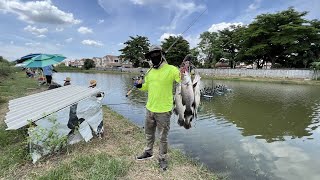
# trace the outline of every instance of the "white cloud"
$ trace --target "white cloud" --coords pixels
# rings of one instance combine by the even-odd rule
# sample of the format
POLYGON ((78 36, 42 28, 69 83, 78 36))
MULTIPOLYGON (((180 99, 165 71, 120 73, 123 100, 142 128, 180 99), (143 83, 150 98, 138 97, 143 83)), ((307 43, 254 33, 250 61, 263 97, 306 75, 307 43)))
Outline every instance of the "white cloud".
POLYGON ((123 43, 118 43, 118 46, 123 46, 125 44, 123 43))
POLYGON ((94 46, 98 46, 96 47, 102 46, 104 45, 100 42, 92 40, 83 40, 82 43, 83 45, 94 46))
POLYGON ((69 43, 73 41, 73 38, 69 38, 65 40, 68 44, 69 43))
POLYGON ((36 26, 32 26, 28 25, 28 26, 24 28, 24 30, 32 33, 33 34, 38 35, 48 32, 48 29, 46 28, 37 28, 36 26))
POLYGON ((144 0, 129 0, 134 4, 143 5, 145 3, 144 0))
POLYGON ((100 24, 104 23, 105 20, 103 19, 99 19, 98 22, 98 24, 100 24))
MULTIPOLYGON (((191 48, 192 48, 196 47, 199 42, 200 42, 200 35, 190 35, 182 38, 184 38, 184 39, 188 41, 191 48)), ((170 37, 171 36, 178 37, 176 36, 181 36, 181 34, 165 33, 163 34, 162 34, 160 38, 157 40, 161 42, 165 40, 165 39, 170 37)))
POLYGON ((83 27, 83 26, 79 28, 78 31, 78 32, 82 34, 93 33, 92 29, 85 27, 83 27))
POLYGON ((197 46, 200 41, 200 35, 192 36, 194 35, 188 35, 190 36, 186 36, 185 39, 189 42, 190 48, 192 48, 197 47, 197 46))
POLYGON ((10 44, 14 44, 14 41, 10 41, 10 44))
MULTIPOLYGON (((203 4, 201 4, 193 0, 158 0, 130 0, 131 3, 138 6, 142 6, 148 8, 153 8, 158 7, 156 8, 160 11, 164 11, 171 16, 170 21, 169 23, 166 23, 166 25, 161 27, 161 29, 168 31, 170 31, 176 29, 177 24, 187 17, 196 12, 201 12, 207 7, 203 4)), ((111 13, 115 13, 122 14, 127 5, 128 4, 128 0, 119 0, 115 1, 111 0, 98 0, 98 3, 106 12, 111 13)), ((127 9, 128 12, 131 9, 127 9)))
POLYGON ((59 24, 78 24, 82 21, 81 20, 75 19, 72 13, 67 13, 59 9, 58 7, 54 6, 51 0, 39 1, 30 1, 26 2, 19 0, 0 0, 0 9, 4 12, 9 12, 18 15, 18 19, 19 19, 28 23, 36 23, 59 24))
POLYGON ((22 45, 14 44, 4 44, 0 49, 0 54, 10 59, 10 60, 14 60, 19 58, 27 54, 34 53, 42 53, 57 54, 61 53, 60 47, 56 46, 46 42, 42 43, 34 42, 31 40, 27 43, 22 45))
POLYGON ((65 29, 61 27, 57 27, 56 30, 56 32, 61 32, 65 29))
POLYGON ((39 35, 36 37, 41 38, 45 38, 47 36, 45 35, 39 35))
POLYGON ((241 22, 235 23, 231 23, 221 22, 223 23, 214 24, 207 30, 210 32, 219 32, 217 31, 222 30, 231 26, 232 25, 237 25, 235 26, 242 25, 244 24, 241 22))
POLYGON ((181 1, 171 0, 170 3, 160 1, 164 3, 164 7, 168 9, 172 12, 170 13, 175 13, 174 17, 171 22, 169 26, 165 26, 161 27, 161 29, 166 30, 172 30, 176 29, 177 23, 180 22, 187 17, 196 12, 202 12, 206 7, 206 6, 201 4, 199 5, 195 4, 195 2, 194 2, 181 1))
POLYGON ((245 11, 253 11, 258 9, 261 5, 262 0, 254 0, 254 2, 247 7, 249 8, 245 11))
POLYGON ((157 40, 161 42, 163 41, 171 36, 172 36, 176 37, 182 35, 180 34, 167 33, 163 33, 159 39, 157 40))
POLYGON ((26 46, 39 46, 41 44, 38 42, 28 42, 30 43, 25 43, 26 46))

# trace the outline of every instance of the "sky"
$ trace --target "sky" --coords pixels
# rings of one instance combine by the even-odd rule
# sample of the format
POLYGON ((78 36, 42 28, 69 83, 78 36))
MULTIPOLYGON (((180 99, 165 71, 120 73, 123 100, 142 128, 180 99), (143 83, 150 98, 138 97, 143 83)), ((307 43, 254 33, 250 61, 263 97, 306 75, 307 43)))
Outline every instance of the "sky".
POLYGON ((300 11, 308 11, 307 19, 320 19, 320 0, 0 0, 0 55, 10 60, 14 60, 31 53, 38 53, 61 54, 65 56, 70 60, 81 58, 101 57, 108 54, 115 55, 121 54, 118 50, 124 47, 123 43, 129 39, 129 36, 134 36, 139 35, 148 37, 151 44, 160 44, 163 39, 172 35, 176 35, 181 34, 202 12, 203 14, 188 31, 183 34, 184 38, 189 41, 191 47, 195 47, 199 41, 199 37, 202 32, 222 30, 232 24, 248 24, 253 21, 256 16, 262 13, 272 13, 284 10, 291 6, 300 11))

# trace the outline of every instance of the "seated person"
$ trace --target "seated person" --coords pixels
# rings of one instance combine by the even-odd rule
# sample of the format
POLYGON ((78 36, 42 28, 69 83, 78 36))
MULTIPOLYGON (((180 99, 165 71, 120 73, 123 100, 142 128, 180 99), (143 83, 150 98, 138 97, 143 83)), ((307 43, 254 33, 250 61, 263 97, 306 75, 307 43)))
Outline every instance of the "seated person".
POLYGON ((65 83, 64 81, 64 86, 71 85, 71 81, 70 83, 71 79, 70 77, 66 77, 65 81, 64 79, 65 83))
MULTIPOLYGON (((97 81, 95 80, 90 80, 90 84, 89 88, 95 88, 97 85, 97 81)), ((103 97, 104 96, 104 92, 101 92, 97 93, 96 97, 103 97)))
POLYGON ((27 77, 31 78, 29 77, 33 78, 34 77, 34 73, 28 68, 26 71, 26 72, 27 77))

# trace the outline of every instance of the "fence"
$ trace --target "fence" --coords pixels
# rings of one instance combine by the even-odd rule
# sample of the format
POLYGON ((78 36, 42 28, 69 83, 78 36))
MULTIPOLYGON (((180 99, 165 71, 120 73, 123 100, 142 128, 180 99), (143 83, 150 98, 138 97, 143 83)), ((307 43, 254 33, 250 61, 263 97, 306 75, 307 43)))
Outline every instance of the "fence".
MULTIPOLYGON (((316 72, 312 70, 298 69, 197 69, 197 71, 201 74, 199 75, 213 76, 234 77, 252 77, 273 78, 280 78, 299 79, 315 79, 317 75, 319 79, 319 73, 314 73, 316 72)), ((145 72, 149 69, 145 68, 122 68, 122 72, 125 72, 138 73, 142 70, 145 72)))

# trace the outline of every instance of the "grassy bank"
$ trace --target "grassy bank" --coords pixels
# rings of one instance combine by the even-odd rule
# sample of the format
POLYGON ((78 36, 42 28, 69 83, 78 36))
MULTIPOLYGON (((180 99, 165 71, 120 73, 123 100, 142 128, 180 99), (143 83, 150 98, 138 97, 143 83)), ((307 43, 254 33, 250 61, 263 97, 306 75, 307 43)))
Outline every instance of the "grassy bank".
MULTIPOLYGON (((103 139, 94 138, 88 143, 80 143, 70 146, 63 152, 44 158, 33 165, 29 156, 26 141, 26 131, 23 129, 16 131, 5 131, 5 125, 1 120, 0 133, 0 179, 217 179, 217 177, 202 166, 196 162, 191 160, 179 151, 174 149, 170 149, 169 169, 165 172, 160 171, 156 157, 148 161, 138 162, 133 158, 142 151, 145 144, 143 130, 134 125, 127 119, 111 110, 110 108, 103 106, 105 130, 106 133, 103 139)), ((15 98, 41 90, 34 79, 25 78, 24 74, 20 72, 11 76, 10 79, 5 79, 2 86, 0 87, 1 95, 6 97, 6 100, 15 98), (16 87, 12 90, 8 85, 16 87)), ((0 117, 4 121, 4 116, 7 110, 7 104, 0 106, 1 110, 0 117)), ((157 155, 158 144, 157 142, 155 148, 157 155)))
MULTIPOLYGON (((202 78, 209 79, 219 80, 238 81, 257 82, 273 83, 284 84, 288 84, 307 85, 320 85, 320 79, 319 81, 313 80, 295 79, 283 78, 273 78, 253 77, 235 77, 229 76, 231 77, 223 76, 216 76, 206 75, 202 75, 202 78)), ((60 66, 56 69, 60 72, 72 72, 91 73, 113 73, 118 74, 127 73, 129 72, 125 72, 106 70, 106 71, 90 69, 91 70, 86 70, 78 68, 72 67, 60 66)), ((139 74, 137 73, 131 73, 134 74, 139 74)))
POLYGON ((88 69, 88 70, 80 68, 74 67, 70 67, 62 65, 60 65, 54 68, 59 72, 72 72, 89 73, 107 73, 122 74, 127 72, 122 72, 118 70, 114 69, 116 70, 102 70, 88 69))
POLYGON ((202 78, 209 79, 218 80, 237 81, 257 82, 271 83, 284 84, 288 84, 305 85, 320 85, 320 81, 312 80, 297 79, 279 78, 271 78, 253 77, 231 77, 213 76, 202 76, 202 78))

